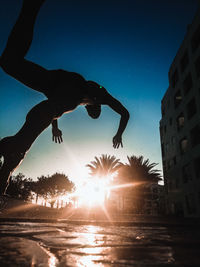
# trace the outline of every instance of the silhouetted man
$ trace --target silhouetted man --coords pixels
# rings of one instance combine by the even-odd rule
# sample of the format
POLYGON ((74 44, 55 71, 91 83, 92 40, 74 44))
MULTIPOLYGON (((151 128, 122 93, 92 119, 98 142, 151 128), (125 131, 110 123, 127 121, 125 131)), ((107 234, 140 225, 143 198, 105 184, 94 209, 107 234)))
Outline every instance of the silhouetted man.
POLYGON ((0 59, 0 65, 5 72, 28 87, 40 92, 44 94, 48 100, 42 101, 31 109, 27 115, 25 123, 16 135, 4 138, 0 142, 0 155, 4 155, 4 163, 0 171, 0 194, 4 194, 8 185, 10 176, 23 159, 25 155, 35 140, 41 133, 45 129, 52 123, 53 142, 62 142, 62 132, 58 128, 57 119, 65 113, 71 112, 79 105, 85 105, 88 115, 94 119, 100 116, 102 104, 107 105, 122 116, 117 133, 113 138, 113 144, 114 148, 118 148, 122 143, 122 134, 126 127, 129 118, 129 114, 125 107, 108 93, 105 88, 92 81, 87 81, 79 74, 59 69, 57 70, 48 70, 32 62, 28 61, 25 57, 32 41, 34 25, 37 14, 44 0, 24 0, 22 9, 16 23, 13 28, 10 35, 5 49, 0 59))

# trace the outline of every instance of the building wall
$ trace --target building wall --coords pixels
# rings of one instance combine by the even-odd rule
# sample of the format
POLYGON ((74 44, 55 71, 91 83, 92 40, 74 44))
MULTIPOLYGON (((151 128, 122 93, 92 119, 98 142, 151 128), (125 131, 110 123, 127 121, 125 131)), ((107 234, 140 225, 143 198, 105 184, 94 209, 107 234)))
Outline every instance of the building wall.
POLYGON ((167 213, 172 214, 183 215, 187 217, 200 217, 200 8, 196 14, 193 21, 188 27, 186 35, 171 65, 169 72, 169 86, 162 100, 162 118, 160 122, 160 131, 164 178, 167 213))
POLYGON ((112 213, 112 211, 119 212, 123 212, 129 214, 133 213, 136 214, 144 214, 155 215, 164 214, 165 207, 164 198, 164 193, 163 186, 156 184, 149 184, 151 185, 147 185, 142 189, 140 197, 142 198, 143 205, 141 211, 140 209, 138 210, 137 202, 138 200, 138 195, 135 195, 136 192, 133 190, 126 190, 125 188, 121 188, 120 190, 115 191, 115 190, 110 192, 110 195, 107 201, 107 209, 108 207, 112 213))
POLYGON ((149 189, 149 196, 145 199, 144 210, 144 214, 157 215, 164 214, 165 208, 164 193, 163 186, 158 184, 153 184, 146 187, 149 189))

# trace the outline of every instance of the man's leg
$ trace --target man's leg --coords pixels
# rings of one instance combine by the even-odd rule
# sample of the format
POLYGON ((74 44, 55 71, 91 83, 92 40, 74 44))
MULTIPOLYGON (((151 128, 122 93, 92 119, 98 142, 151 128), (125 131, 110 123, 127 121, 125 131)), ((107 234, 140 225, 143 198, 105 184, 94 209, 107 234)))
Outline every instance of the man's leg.
POLYGON ((26 154, 35 140, 40 134, 40 133, 50 125, 55 116, 54 108, 50 102, 46 100, 47 101, 43 101, 31 109, 27 115, 26 120, 23 126, 15 136, 6 137, 0 141, 0 155, 3 155, 4 159, 3 165, 0 169, 0 194, 4 194, 9 184, 10 177, 15 169, 19 166, 23 159, 26 154))
POLYGON ((6 192, 8 185, 9 187, 10 178, 15 169, 19 166, 22 161, 24 157, 24 155, 18 155, 13 153, 12 155, 11 153, 9 160, 6 159, 8 159, 5 155, 4 159, 4 163, 0 169, 0 195, 4 195, 6 192))
POLYGON ((28 113, 26 117, 26 120, 24 124, 14 137, 18 142, 15 143, 14 147, 16 151, 19 151, 23 153, 28 151, 31 146, 35 140, 52 122, 55 118, 56 110, 53 103, 52 103, 48 100, 46 100, 41 102, 32 108, 28 113))
POLYGON ((0 59, 0 65, 4 71, 13 77, 27 86, 35 90, 42 92, 43 88, 48 87, 51 82, 51 76, 47 70, 40 66, 36 64, 24 59, 30 47, 33 37, 33 33, 35 21, 39 10, 44 0, 24 0, 22 8, 18 18, 12 30, 8 39, 6 47, 0 59))
POLYGON ((20 13, 16 22, 9 36, 6 47, 3 53, 2 57, 24 58, 28 51, 32 42, 35 21, 40 8, 44 0, 24 0, 23 3, 20 13))

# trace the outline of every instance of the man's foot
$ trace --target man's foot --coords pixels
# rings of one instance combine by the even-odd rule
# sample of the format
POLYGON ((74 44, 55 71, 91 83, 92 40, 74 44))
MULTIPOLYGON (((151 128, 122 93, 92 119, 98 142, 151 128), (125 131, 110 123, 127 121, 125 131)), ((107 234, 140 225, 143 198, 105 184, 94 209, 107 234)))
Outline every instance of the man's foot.
POLYGON ((25 8, 30 7, 39 7, 47 0, 23 0, 23 7, 27 7, 25 8))

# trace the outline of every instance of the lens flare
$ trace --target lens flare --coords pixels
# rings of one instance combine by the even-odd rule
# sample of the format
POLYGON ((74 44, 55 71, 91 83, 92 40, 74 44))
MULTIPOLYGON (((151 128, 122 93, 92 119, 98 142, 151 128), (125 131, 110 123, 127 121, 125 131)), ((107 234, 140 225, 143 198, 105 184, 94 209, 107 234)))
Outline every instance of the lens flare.
POLYGON ((106 198, 108 197, 109 193, 108 181, 107 179, 97 178, 90 178, 92 179, 88 179, 82 186, 77 189, 77 192, 76 192, 79 199, 79 206, 86 206, 91 207, 103 205, 106 198))

